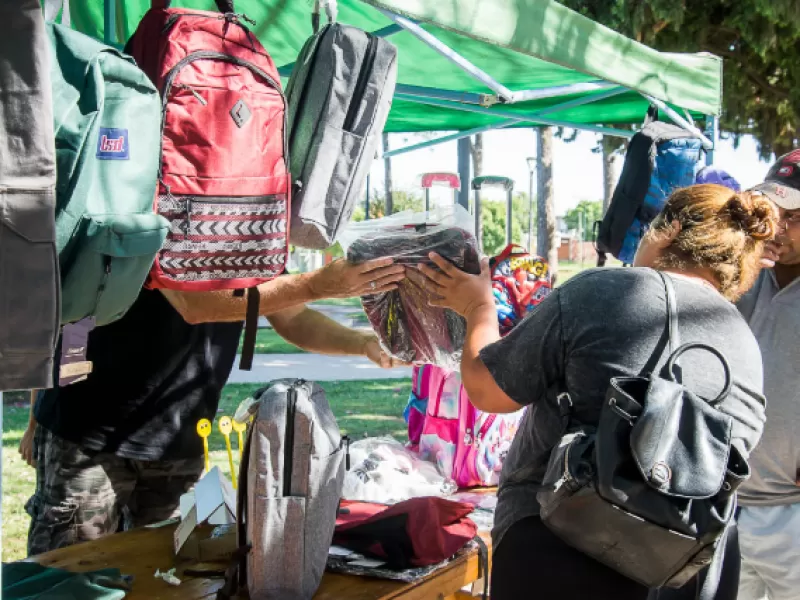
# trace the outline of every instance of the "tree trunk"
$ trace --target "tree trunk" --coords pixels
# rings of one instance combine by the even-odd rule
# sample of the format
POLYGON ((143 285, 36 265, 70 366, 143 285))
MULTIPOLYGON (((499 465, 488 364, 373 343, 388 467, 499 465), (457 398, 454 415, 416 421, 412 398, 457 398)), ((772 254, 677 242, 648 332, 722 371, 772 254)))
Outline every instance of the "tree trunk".
POLYGON ((483 163, 483 134, 476 134, 470 142, 470 149, 473 163, 474 177, 478 177, 482 175, 483 171, 482 167, 483 163))
MULTIPOLYGON (((604 216, 610 204, 616 184, 617 178, 617 163, 615 154, 613 149, 605 137, 601 143, 602 148, 604 193, 603 200, 603 214, 604 216)), ((593 222, 588 226, 593 227, 593 222)))
MULTIPOLYGON (((385 203, 385 212, 386 216, 393 214, 392 177, 391 164, 391 158, 385 158, 384 161, 385 179, 384 183, 385 203)), ((389 134, 385 132, 382 134, 383 148, 383 152, 386 153, 390 150, 389 141, 389 134)))
POLYGON ((556 245, 556 221, 552 171, 553 139, 553 129, 549 127, 539 127, 537 131, 537 198, 538 216, 537 239, 537 253, 547 259, 553 275, 557 274, 558 266, 558 249, 556 245))

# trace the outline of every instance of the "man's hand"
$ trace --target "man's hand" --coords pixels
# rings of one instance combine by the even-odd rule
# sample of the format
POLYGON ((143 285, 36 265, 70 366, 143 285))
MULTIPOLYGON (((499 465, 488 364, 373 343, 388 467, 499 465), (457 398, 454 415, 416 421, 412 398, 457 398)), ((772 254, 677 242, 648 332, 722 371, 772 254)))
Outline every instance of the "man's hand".
POLYGON ((392 258, 381 258, 358 264, 354 264, 342 259, 335 260, 320 270, 309 275, 309 285, 315 299, 334 298, 348 298, 390 291, 397 288, 397 283, 405 278, 405 270, 403 266, 393 264, 392 258))
POLYGON ((364 355, 377 365, 384 369, 390 369, 399 367, 408 366, 406 363, 397 360, 385 353, 376 337, 372 336, 366 340, 364 347, 364 355))
POLYGON ((31 467, 36 467, 36 463, 33 454, 33 444, 35 429, 35 424, 33 425, 29 425, 23 435, 19 447, 19 453, 24 461, 31 467))

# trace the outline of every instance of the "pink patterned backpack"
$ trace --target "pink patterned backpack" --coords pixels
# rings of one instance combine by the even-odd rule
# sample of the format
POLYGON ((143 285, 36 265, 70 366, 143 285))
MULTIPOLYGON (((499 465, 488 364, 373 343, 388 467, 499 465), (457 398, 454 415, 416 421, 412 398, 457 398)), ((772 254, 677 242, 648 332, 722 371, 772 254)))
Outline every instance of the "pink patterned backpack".
POLYGON ((433 365, 421 365, 413 368, 412 377, 412 389, 407 406, 404 412, 404 417, 408 427, 408 434, 409 440, 408 447, 412 450, 417 451, 426 416, 429 391, 430 373, 433 365))
POLYGON ((431 365, 428 374, 428 387, 429 393, 426 416, 419 440, 419 453, 423 459, 436 463, 441 473, 446 477, 453 479, 460 488, 497 485, 503 462, 522 418, 524 409, 512 414, 500 415, 485 413, 475 408, 470 402, 458 372, 448 371, 431 365))
MULTIPOLYGON (((450 371, 431 365, 414 368, 413 390, 405 413, 409 427, 410 447, 418 450, 423 459, 435 462, 443 475, 454 480, 460 488, 497 485, 504 460, 524 413, 524 409, 512 414, 498 415, 485 413, 475 408, 470 402, 457 371, 450 371)), ((551 290, 551 279, 548 265, 544 259, 531 255, 522 246, 510 245, 491 261, 495 296, 501 333, 505 335, 545 298, 551 290)))

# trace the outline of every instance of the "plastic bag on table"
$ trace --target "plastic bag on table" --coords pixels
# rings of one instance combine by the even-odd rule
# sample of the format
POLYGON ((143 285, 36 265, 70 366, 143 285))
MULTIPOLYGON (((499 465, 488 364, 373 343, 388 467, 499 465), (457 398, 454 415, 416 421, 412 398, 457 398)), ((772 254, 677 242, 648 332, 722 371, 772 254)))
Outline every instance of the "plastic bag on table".
MULTIPOLYGON (((392 257, 396 263, 412 266, 430 262, 428 256, 430 252, 436 252, 462 270, 475 274, 480 273, 480 255, 474 233, 473 219, 467 211, 458 205, 433 209, 426 213, 403 212, 381 219, 351 224, 341 235, 339 241, 351 262, 358 263, 377 258, 392 257)), ((458 369, 466 328, 464 319, 451 310, 430 306, 431 293, 427 288, 416 281, 407 278, 399 284, 398 290, 362 297, 362 304, 369 320, 386 351, 396 359, 415 364, 433 364, 452 369, 458 369)))
POLYGON ((454 482, 443 477, 434 464, 423 460, 399 442, 389 437, 363 439, 350 445, 350 452, 352 468, 346 473, 342 496, 346 499, 392 504, 418 496, 446 496, 456 491, 456 486, 454 482))

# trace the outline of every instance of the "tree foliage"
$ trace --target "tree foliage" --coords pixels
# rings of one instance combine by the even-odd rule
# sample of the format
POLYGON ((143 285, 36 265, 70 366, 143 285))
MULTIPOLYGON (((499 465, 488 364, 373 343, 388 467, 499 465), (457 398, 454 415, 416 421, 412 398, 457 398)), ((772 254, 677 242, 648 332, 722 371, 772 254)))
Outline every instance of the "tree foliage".
POLYGON ((767 157, 773 152, 781 154, 797 146, 800 123, 800 3, 796 0, 561 0, 565 5, 636 40, 663 51, 680 52, 707 51, 722 57, 724 62, 722 129, 737 137, 751 133, 758 142, 762 156, 767 157))
MULTIPOLYGON (((481 203, 481 217, 483 228, 483 250, 488 255, 496 255, 505 247, 506 219, 506 201, 489 201, 484 199, 481 203)), ((528 193, 518 192, 512 198, 512 242, 523 246, 527 243, 529 210, 528 193)), ((536 211, 534 202, 533 226, 534 236, 536 231, 536 211)))
POLYGON ((567 211, 564 218, 567 228, 571 230, 578 230, 580 223, 580 215, 583 214, 583 241, 591 241, 593 238, 592 232, 594 223, 602 218, 603 208, 603 203, 600 201, 595 201, 581 200, 577 206, 567 211))
MULTIPOLYGON (((506 205, 505 201, 494 201, 483 198, 481 204, 484 251, 490 255, 498 253, 505 245, 505 235, 506 205)), ((528 194, 524 192, 518 192, 513 195, 512 241, 523 246, 527 241, 529 207, 528 194)), ((421 213, 424 209, 424 198, 416 193, 396 189, 393 193, 395 212, 410 210, 421 213)), ((385 199, 374 189, 370 201, 370 219, 376 219, 385 216, 385 199)), ((364 207, 363 203, 356 207, 352 219, 354 221, 363 221, 365 217, 364 207)), ((536 227, 536 215, 534 202, 533 229, 535 235, 536 227)))
MULTIPOLYGON (((393 213, 401 212, 407 210, 412 210, 416 212, 422 212, 424 209, 424 197, 416 193, 400 190, 394 190, 392 193, 393 205, 393 213)), ((386 206, 385 195, 381 193, 378 189, 373 189, 370 195, 370 219, 377 219, 386 216, 386 206)), ((353 212, 352 221, 363 221, 365 218, 365 213, 364 202, 360 202, 353 212)))

